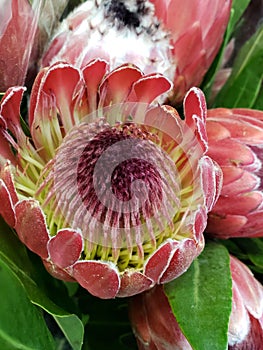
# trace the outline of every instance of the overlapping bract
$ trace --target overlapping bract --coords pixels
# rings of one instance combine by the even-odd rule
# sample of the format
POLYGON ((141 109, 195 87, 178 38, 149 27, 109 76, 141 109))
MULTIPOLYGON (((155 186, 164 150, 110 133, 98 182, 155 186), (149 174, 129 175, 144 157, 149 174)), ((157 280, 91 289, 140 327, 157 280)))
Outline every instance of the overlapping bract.
POLYGON ((208 110, 208 117, 207 128, 209 143, 209 150, 208 154, 219 164, 223 172, 223 187, 218 201, 209 216, 207 231, 211 234, 220 238, 239 237, 259 237, 263 236, 263 201, 262 182, 263 178, 262 171, 263 149, 263 112, 261 111, 246 109, 219 109, 208 110))
POLYGON ((170 78, 174 83, 174 90, 170 97, 173 104, 182 102, 184 95, 190 87, 199 85, 219 50, 228 21, 231 7, 231 0, 203 1, 194 1, 188 0, 184 2, 177 0, 168 1, 164 0, 152 1, 123 1, 119 2, 113 1, 89 1, 85 2, 71 14, 67 18, 62 24, 50 44, 43 61, 44 66, 59 60, 65 60, 73 64, 77 64, 82 67, 92 58, 100 57, 109 60, 112 69, 123 62, 130 62, 135 64, 146 73, 159 72, 170 78))
MULTIPOLYGON (((232 277, 232 288, 233 292, 232 301, 232 309, 228 331, 228 349, 234 350, 257 349, 261 349, 263 338, 263 287, 254 277, 250 270, 236 258, 231 256, 230 259, 230 266, 232 277)), ((132 298, 130 305, 130 318, 137 341, 140 350, 191 350, 192 348, 188 341, 180 329, 169 303, 162 286, 156 286, 150 291, 141 294, 132 298)), ((191 315, 189 315, 189 320, 191 319, 191 315)))
MULTIPOLYGON (((130 296, 151 288, 156 284, 168 282, 183 273, 202 250, 204 245, 203 232, 206 225, 207 215, 217 198, 221 185, 221 173, 217 166, 205 154, 207 150, 207 141, 205 128, 206 108, 204 97, 201 91, 196 88, 191 89, 185 99, 185 122, 181 120, 175 110, 168 106, 159 107, 153 103, 159 95, 170 89, 171 85, 168 80, 159 74, 144 75, 138 68, 129 64, 119 67, 112 71, 108 71, 108 64, 103 60, 93 60, 81 70, 69 64, 59 62, 39 73, 32 90, 30 103, 29 124, 32 141, 25 135, 20 123, 19 108, 24 88, 20 87, 9 88, 1 102, 0 148, 1 162, 0 213, 11 227, 15 228, 21 241, 31 250, 40 256, 49 272, 56 277, 69 281, 77 281, 92 294, 101 298, 112 298, 116 296, 130 296), (116 103, 122 103, 126 101, 134 103, 140 120, 140 126, 130 120, 122 125, 121 121, 106 130, 116 133, 121 127, 121 133, 133 140, 144 138, 159 140, 158 146, 171 157, 173 163, 177 170, 181 188, 180 197, 180 204, 170 224, 162 229, 158 226, 149 227, 151 237, 149 241, 136 240, 135 246, 119 247, 116 243, 114 223, 112 232, 112 247, 102 245, 103 239, 99 242, 90 241, 79 226, 70 225, 60 214, 54 177, 56 158, 65 140, 70 149, 66 175, 75 176, 77 170, 72 168, 70 162, 74 157, 76 147, 74 135, 75 131, 89 130, 102 124, 87 123, 87 117, 91 113, 100 114, 104 106, 113 106, 113 113, 107 112, 103 119, 99 119, 103 125, 112 117, 116 118, 116 103), (144 114, 138 113, 142 102, 148 106, 144 114), (158 130, 156 137, 150 135, 152 130, 158 130), (71 147, 68 141, 73 134, 71 147), (171 141, 174 137, 177 142, 171 141)), ((91 201, 94 211, 93 220, 86 226, 92 230, 92 223, 97 216, 102 224, 104 216, 95 208, 102 208, 97 202, 91 201)), ((140 211, 140 215, 149 226, 153 209, 144 207, 146 214, 140 211)), ((108 209, 105 221, 109 212, 114 222, 120 218, 120 213, 114 214, 108 209)), ((61 194, 72 191, 65 181, 57 187, 67 189, 61 194)), ((70 199, 64 203, 69 209, 75 200, 70 199)), ((125 220, 123 228, 130 227, 125 220)), ((76 140, 83 144, 82 136, 76 140)), ((129 111, 128 119, 134 115, 129 111)), ((136 224, 134 230, 139 234, 136 224)), ((76 218, 74 209, 71 214, 76 218)), ((157 212, 163 209, 159 206, 157 212)))

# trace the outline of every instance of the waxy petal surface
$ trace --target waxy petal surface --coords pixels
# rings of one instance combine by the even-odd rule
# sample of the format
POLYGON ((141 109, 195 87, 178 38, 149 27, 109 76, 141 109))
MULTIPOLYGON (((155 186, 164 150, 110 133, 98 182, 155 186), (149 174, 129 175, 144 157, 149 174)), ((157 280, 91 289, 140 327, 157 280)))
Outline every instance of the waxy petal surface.
POLYGON ((91 294, 98 297, 103 299, 107 299, 114 298, 117 294, 119 290, 120 286, 120 278, 118 272, 114 266, 109 263, 107 263, 96 261, 81 261, 76 263, 73 267, 73 276, 83 288, 87 289, 91 294))
POLYGON ((167 268, 169 265, 170 261, 173 251, 173 241, 168 239, 165 243, 158 248, 145 264, 145 272, 146 276, 152 279, 155 283, 159 283, 162 276, 164 272, 167 268))
POLYGON ((200 252, 197 251, 196 245, 194 241, 189 239, 184 240, 179 242, 174 242, 174 249, 170 259, 169 264, 167 268, 160 279, 160 283, 166 283, 178 277, 184 273, 188 269, 191 264, 193 260, 200 252))
POLYGON ((117 295, 119 297, 129 297, 143 292, 149 289, 154 284, 153 281, 142 273, 134 271, 126 271, 121 277, 121 282, 120 289, 117 295))
POLYGON ((37 201, 33 200, 24 200, 17 203, 15 207, 16 223, 15 228, 20 239, 28 248, 38 255, 44 259, 48 257, 47 244, 49 236, 44 216, 42 211, 37 201))
POLYGON ((68 229, 63 229, 57 232, 56 236, 52 237, 48 244, 48 248, 49 256, 52 262, 56 265, 61 268, 65 268, 71 265, 77 261, 80 257, 81 253, 83 249, 83 241, 82 237, 80 233, 74 230, 68 229))
POLYGON ((14 209, 11 196, 9 191, 8 190, 6 185, 2 179, 0 179, 0 214, 4 219, 10 227, 14 227, 16 222, 14 209))

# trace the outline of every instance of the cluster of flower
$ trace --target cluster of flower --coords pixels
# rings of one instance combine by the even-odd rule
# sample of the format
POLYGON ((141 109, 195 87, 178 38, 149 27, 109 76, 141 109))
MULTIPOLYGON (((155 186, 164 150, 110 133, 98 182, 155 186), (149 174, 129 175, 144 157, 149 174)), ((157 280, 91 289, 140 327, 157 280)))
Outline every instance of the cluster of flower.
MULTIPOLYGON (((16 231, 19 238, 29 249, 40 256, 47 270, 55 277, 65 281, 76 281, 93 295, 104 299, 133 296, 130 307, 131 320, 140 349, 192 349, 180 330, 164 293, 162 285, 182 275, 204 248, 205 236, 223 239, 234 237, 263 237, 263 203, 262 180, 263 112, 249 109, 207 109, 203 92, 197 88, 214 59, 221 45, 231 10, 231 0, 201 1, 186 0, 112 1, 87 1, 82 4, 61 23, 40 58, 37 44, 42 34, 37 24, 36 14, 26 0, 8 2, 1 22, 0 51, 0 87, 5 93, 2 98, 0 108, 0 213, 7 223, 16 231), (38 73, 31 88, 28 118, 28 133, 20 120, 20 109, 26 74, 38 62, 38 73), (172 106, 180 106, 183 100, 184 121, 172 106)), ((231 255, 230 262, 233 284, 233 299, 228 341, 231 349, 254 349, 251 344, 263 344, 263 288, 243 263, 231 255)))

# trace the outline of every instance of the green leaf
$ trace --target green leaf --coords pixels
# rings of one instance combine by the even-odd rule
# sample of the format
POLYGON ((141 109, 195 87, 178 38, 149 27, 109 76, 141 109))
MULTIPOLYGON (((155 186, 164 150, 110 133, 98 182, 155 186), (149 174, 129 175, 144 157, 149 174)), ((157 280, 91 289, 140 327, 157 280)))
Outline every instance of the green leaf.
POLYGON ((85 328, 85 335, 84 344, 82 350, 100 350, 104 349, 111 350, 136 350, 137 348, 135 339, 133 335, 128 315, 128 310, 127 299, 118 298, 111 300, 103 300, 92 296, 82 289, 80 289, 78 296, 80 303, 80 307, 83 311, 85 313, 89 314, 89 320, 85 328))
POLYGON ((236 242, 239 247, 245 252, 248 259, 256 266, 261 269, 263 268, 263 239, 259 238, 243 238, 241 239, 236 239, 236 242))
POLYGON ((231 19, 228 26, 229 34, 232 34, 233 30, 234 30, 236 25, 248 6, 251 0, 233 0, 232 5, 232 14, 231 19))
POLYGON ((257 31, 246 43, 241 49, 234 63, 231 75, 217 96, 215 102, 214 107, 224 107, 233 108, 237 107, 252 108, 258 97, 262 85, 263 77, 263 47, 262 43, 263 41, 263 24, 257 31))
POLYGON ((228 29, 227 27, 227 29, 224 38, 224 40, 218 53, 212 64, 209 69, 204 78, 202 83, 201 88, 205 94, 207 101, 209 101, 211 90, 212 87, 217 73, 221 67, 221 62, 223 58, 224 53, 229 40, 230 35, 228 29))
POLYGON ((70 344, 74 350, 80 350, 82 346, 83 341, 82 341, 84 333, 83 325, 82 327, 81 327, 79 318, 75 315, 64 315, 60 316, 54 315, 54 318, 70 344))
POLYGON ((233 0, 230 16, 227 28, 225 33, 223 42, 219 51, 216 57, 208 71, 202 83, 201 88, 204 92, 208 101, 210 96, 212 85, 213 87, 214 80, 217 73, 221 67, 221 63, 224 55, 225 50, 237 23, 249 4, 251 0, 233 0))
POLYGON ((253 107, 252 108, 254 109, 263 110, 263 84, 260 89, 259 93, 255 102, 254 103, 253 107))
MULTIPOLYGON (((74 314, 68 312, 48 297, 47 290, 51 291, 51 294, 56 294, 56 283, 62 284, 62 282, 55 280, 46 272, 41 263, 41 268, 36 269, 37 265, 37 261, 32 264, 25 247, 19 240, 12 230, 0 219, 0 257, 12 270, 23 285, 31 303, 38 306, 53 316, 56 321, 74 350, 80 350, 83 342, 84 332, 84 326, 80 319, 74 314), (45 280, 47 285, 45 287, 45 280)), ((66 299, 65 304, 72 305, 72 299, 66 296, 63 289, 59 288, 57 292, 59 299, 66 299)))
POLYGON ((221 245, 213 243, 207 243, 204 251, 192 264, 187 272, 172 282, 165 285, 164 289, 174 314, 184 334, 194 350, 226 350, 228 342, 227 337, 228 325, 232 302, 232 283, 229 262, 229 254, 226 248, 221 245))
POLYGON ((26 350, 30 350, 55 349, 53 339, 46 325, 42 315, 39 311, 30 301, 21 283, 9 267, 0 258, 0 279, 1 283, 0 294, 1 305, 0 314, 0 349, 13 350, 17 349, 26 350))

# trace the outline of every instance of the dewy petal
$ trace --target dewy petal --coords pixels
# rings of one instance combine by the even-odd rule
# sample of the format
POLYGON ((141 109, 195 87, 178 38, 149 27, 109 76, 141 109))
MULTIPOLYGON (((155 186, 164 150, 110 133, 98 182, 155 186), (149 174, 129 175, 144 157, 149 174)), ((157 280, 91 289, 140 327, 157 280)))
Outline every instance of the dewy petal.
POLYGON ((16 137, 19 140, 22 134, 23 134, 20 122, 20 106, 23 94, 26 89, 27 88, 16 86, 18 87, 12 87, 7 90, 3 97, 1 101, 0 110, 0 115, 4 118, 7 127, 16 137))
POLYGON ((214 142, 209 145, 209 150, 208 155, 213 159, 223 166, 228 165, 240 165, 244 167, 252 166, 255 162, 255 157, 251 149, 244 144, 235 140, 231 139, 224 139, 226 140, 221 140, 217 142, 214 142))
POLYGON ((124 102, 127 98, 131 90, 133 85, 137 80, 143 76, 143 74, 140 69, 133 65, 129 64, 125 64, 119 67, 118 67, 108 74, 101 83, 99 90, 100 97, 103 102, 103 106, 112 105, 110 104, 120 103, 124 102))
POLYGON ((149 259, 146 263, 145 266, 145 275, 150 278, 156 283, 160 283, 160 279, 164 272, 167 268, 170 262, 171 257, 173 252, 173 240, 169 239, 165 242, 165 243, 161 245, 149 259))
POLYGON ((200 23, 196 22, 191 25, 188 29, 174 44, 176 48, 176 52, 175 53, 178 66, 178 70, 180 74, 184 73, 184 78, 187 82, 187 86, 191 86, 194 81, 197 86, 202 78, 204 74, 206 69, 205 64, 205 56, 206 52, 203 50, 202 39, 202 35, 201 30, 200 23), (196 56, 195 59, 189 62, 189 52, 196 52, 196 56), (193 74, 191 77, 191 70, 189 70, 189 66, 192 62, 194 65, 193 74), (196 68, 199 63, 198 70, 196 68))
POLYGON ((98 92, 99 86, 104 76, 106 75, 108 67, 108 63, 104 60, 100 59, 97 59, 92 61, 84 67, 82 71, 87 91, 87 95, 89 110, 91 112, 97 108, 98 104, 98 92))
POLYGON ((10 193, 9 192, 6 185, 2 179, 0 179, 0 215, 2 216, 9 226, 14 227, 15 225, 15 216, 14 209, 10 193))
POLYGON ((12 166, 10 162, 8 161, 7 163, 3 165, 4 166, 0 168, 0 177, 4 182, 10 194, 12 201, 13 205, 15 205, 18 201, 18 197, 15 188, 12 170, 12 166))
POLYGON ((57 232, 56 236, 52 237, 48 244, 48 248, 49 256, 52 262, 56 265, 61 268, 65 268, 71 265, 77 261, 80 257, 81 253, 83 249, 83 241, 82 237, 80 233, 74 230, 70 229, 62 229, 57 232))
POLYGON ((64 269, 59 268, 57 265, 53 264, 50 260, 45 260, 44 258, 43 263, 47 271, 54 277, 61 280, 69 282, 76 282, 74 278, 64 269))
MULTIPOLYGON (((212 235, 216 237, 225 239, 233 237, 240 237, 239 231, 245 226, 248 220, 246 216, 238 215, 227 215, 221 216, 217 215, 212 213, 209 214, 207 226, 207 232, 211 233, 212 235)), ((244 237, 246 236, 244 233, 244 237)))
POLYGON ((232 310, 231 312, 228 333, 228 344, 231 346, 240 343, 245 339, 249 332, 250 328, 250 322, 248 313, 245 307, 240 293, 238 288, 238 284, 233 280, 232 293, 232 310))
POLYGON ((31 129, 31 134, 34 130, 35 129, 31 127, 34 122, 34 120, 37 116, 38 109, 40 109, 39 112, 43 113, 38 105, 39 103, 40 92, 42 87, 42 81, 48 69, 49 68, 43 68, 37 75, 33 84, 30 96, 30 102, 28 120, 29 125, 31 129))
POLYGON ((32 199, 27 200, 23 200, 17 203, 15 207, 16 223, 15 228, 18 235, 21 241, 32 251, 40 256, 44 259, 48 257, 47 244, 49 236, 44 216, 42 211, 37 201, 32 199))
POLYGON ((238 284, 238 288, 244 304, 246 308, 251 315, 256 318, 260 318, 263 313, 263 287, 254 277, 252 273, 248 267, 244 264, 240 262, 237 258, 231 256, 230 263, 232 277, 234 281, 238 284))
POLYGON ((165 283, 169 282, 183 274, 189 267, 196 256, 198 256, 203 248, 199 249, 193 239, 185 239, 179 242, 175 241, 173 243, 173 252, 171 253, 171 257, 167 268, 162 275, 160 279, 160 283, 165 283))
MULTIPOLYGON (((225 127, 219 123, 209 118, 206 126, 208 137, 208 141, 214 142, 230 138, 231 135, 229 130, 225 127)), ((208 111, 208 116, 209 114, 209 109, 208 111)))
POLYGON ((16 222, 14 207, 18 200, 17 194, 15 190, 11 166, 10 162, 9 161, 1 167, 0 168, 0 213, 8 224, 9 226, 14 227, 16 222))
POLYGON ((240 229, 240 237, 262 237, 263 235, 263 209, 247 214, 247 221, 245 225, 240 229))
POLYGON ((131 322, 132 328, 135 335, 136 336, 138 345, 139 345, 139 342, 145 344, 149 347, 149 346, 151 339, 151 333, 146 314, 146 310, 144 301, 143 294, 138 295, 140 296, 136 296, 130 299, 129 315, 131 322), (137 311, 140 310, 140 312, 137 311))
POLYGON ((221 192, 221 196, 235 196, 244 193, 252 191, 257 189, 260 183, 260 179, 256 175, 249 172, 241 168, 234 166, 221 166, 223 173, 223 184, 221 192))
POLYGON ((152 280, 143 274, 144 273, 133 271, 126 271, 121 277, 121 282, 120 289, 118 292, 117 296, 120 297, 127 297, 135 295, 143 292, 146 290, 150 289, 153 285, 153 280, 152 280))
POLYGON ((213 209, 213 213, 223 216, 226 212, 231 215, 245 215, 250 212, 258 208, 263 202, 263 193, 259 191, 255 191, 244 194, 233 197, 221 196, 213 209))
MULTIPOLYGON (((6 160, 8 159, 11 163, 15 165, 17 161, 17 160, 10 146, 9 137, 9 135, 7 138, 7 132, 6 128, 2 128, 0 125, 0 153, 1 162, 6 160)), ((1 123, 6 125, 3 118, 2 119, 0 115, 0 123, 1 125, 1 123)))
POLYGON ((236 109, 219 108, 215 109, 208 110, 208 115, 209 121, 213 122, 220 125, 226 129, 227 129, 229 133, 232 138, 237 139, 245 144, 258 146, 263 144, 262 132, 263 126, 263 112, 258 110, 245 109, 236 109))
POLYGON ((73 267, 73 276, 83 288, 87 289, 92 295, 99 297, 103 299, 107 299, 114 298, 117 294, 120 287, 120 279, 119 274, 115 266, 110 263, 106 263, 98 261, 81 261, 76 263, 73 267))
POLYGON ((167 135, 169 136, 167 142, 169 143, 170 137, 178 139, 178 143, 182 143, 184 134, 183 131, 183 126, 181 122, 181 119, 179 115, 176 110, 171 107, 167 105, 163 105, 160 107, 153 107, 146 113, 144 121, 145 124, 157 128, 163 132, 164 136, 163 134, 164 146, 166 142, 167 135))
MULTIPOLYGON (((34 142, 37 147, 46 147, 49 141, 45 140, 45 124, 47 123, 52 124, 52 118, 57 118, 57 112, 60 118, 59 122, 61 122, 65 132, 69 131, 75 123, 74 114, 73 115, 74 104, 73 102, 75 97, 76 89, 81 80, 80 71, 69 64, 58 62, 49 68, 41 72, 40 75, 32 89, 33 98, 30 109, 30 126, 31 132, 34 142)), ((55 149, 58 145, 54 145, 55 149)))
POLYGON ((208 211, 210 211, 213 207, 216 202, 217 201, 221 191, 222 185, 222 172, 219 166, 213 162, 211 158, 204 156, 201 160, 200 162, 202 182, 202 187, 204 191, 205 195, 206 205, 208 211))
POLYGON ((159 74, 152 74, 144 76, 134 83, 132 90, 128 97, 128 101, 134 102, 135 101, 148 103, 152 103, 156 98, 170 90, 172 86, 171 82, 163 76, 159 74))
POLYGON ((231 350, 246 349, 260 349, 263 341, 263 329, 262 325, 263 315, 263 286, 254 278, 252 273, 245 264, 244 264, 232 255, 230 258, 230 265, 233 282, 233 295, 232 312, 230 317, 229 332, 229 345, 231 350))
POLYGON ((202 144, 204 151, 206 151, 208 147, 207 142, 207 136, 205 126, 207 110, 205 97, 203 93, 200 89, 194 87, 189 90, 185 97, 184 102, 184 111, 186 123, 195 133, 200 143, 202 144))

